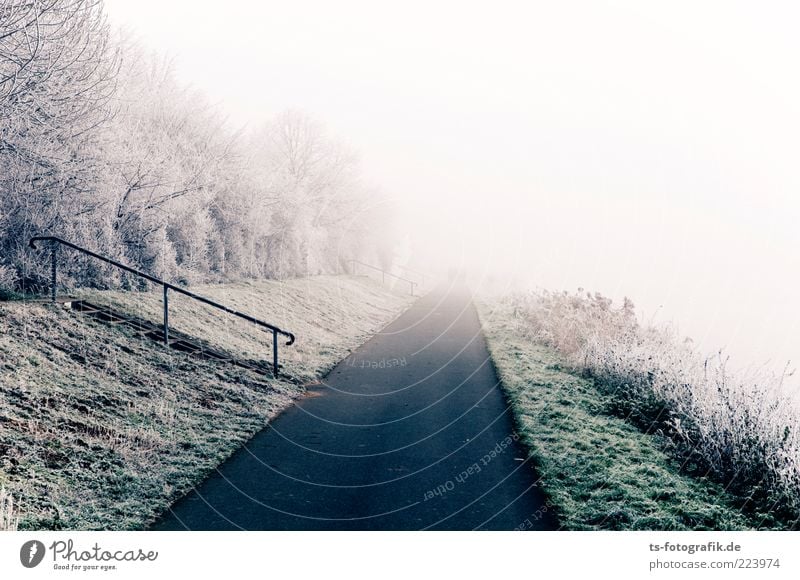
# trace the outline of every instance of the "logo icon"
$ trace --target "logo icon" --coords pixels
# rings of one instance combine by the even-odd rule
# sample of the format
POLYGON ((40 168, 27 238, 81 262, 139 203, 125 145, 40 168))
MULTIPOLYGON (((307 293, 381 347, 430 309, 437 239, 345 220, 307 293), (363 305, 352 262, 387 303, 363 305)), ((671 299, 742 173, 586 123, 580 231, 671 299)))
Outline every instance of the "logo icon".
POLYGON ((39 565, 45 556, 45 547, 43 543, 37 540, 30 540, 23 544, 20 550, 20 560, 23 566, 27 568, 33 568, 39 565))

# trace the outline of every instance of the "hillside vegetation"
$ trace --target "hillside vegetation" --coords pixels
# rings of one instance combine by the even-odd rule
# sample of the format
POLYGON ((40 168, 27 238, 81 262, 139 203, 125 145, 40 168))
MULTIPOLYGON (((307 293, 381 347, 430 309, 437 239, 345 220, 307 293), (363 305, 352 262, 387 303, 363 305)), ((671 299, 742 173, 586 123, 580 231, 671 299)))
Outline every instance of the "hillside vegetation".
POLYGON ((516 413, 521 428, 542 471, 544 483, 566 526, 575 529, 730 529, 753 528, 794 529, 800 506, 798 416, 796 402, 783 392, 783 377, 763 372, 756 376, 743 376, 728 372, 723 357, 704 358, 687 342, 679 342, 668 329, 640 327, 629 300, 619 308, 600 295, 539 292, 490 300, 480 308, 492 355, 516 413))
MULTIPOLYGON (((229 281, 242 278, 281 278, 336 273, 342 259, 360 258, 375 263, 391 255, 391 214, 378 190, 363 180, 358 156, 319 123, 296 111, 287 111, 246 131, 233 130, 221 110, 203 95, 178 80, 168 58, 159 57, 108 24, 103 0, 4 0, 0 6, 0 291, 38 292, 48 287, 48 262, 33 255, 26 244, 32 235, 56 235, 165 279, 189 283, 229 281)), ((59 267, 61 280, 105 286, 118 282, 118 272, 64 252, 59 267)))
MULTIPOLYGON (((281 348, 281 356, 294 380, 278 380, 225 363, 205 361, 174 351, 123 328, 111 326, 66 309, 45 304, 14 302, 0 303, 0 489, 14 498, 14 513, 3 515, 10 528, 18 516, 20 529, 142 529, 305 390, 301 383, 321 375, 409 305, 411 299, 367 280, 347 277, 317 277, 279 282, 264 282, 192 288, 199 293, 213 296, 297 333, 297 345, 281 348)), ((271 335, 198 303, 186 300, 170 303, 175 328, 240 357, 269 360, 271 335)), ((158 296, 144 293, 92 292, 92 300, 115 304, 133 314, 152 315, 158 308, 158 296)))

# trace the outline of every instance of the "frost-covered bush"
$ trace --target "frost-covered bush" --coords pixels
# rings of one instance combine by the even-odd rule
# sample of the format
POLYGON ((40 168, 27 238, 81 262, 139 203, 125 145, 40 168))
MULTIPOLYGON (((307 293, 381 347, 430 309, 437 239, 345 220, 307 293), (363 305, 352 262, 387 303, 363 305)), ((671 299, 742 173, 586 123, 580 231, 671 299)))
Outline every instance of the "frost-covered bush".
POLYGON ((765 369, 749 372, 730 372, 727 358, 721 353, 708 357, 699 352, 689 340, 680 340, 669 327, 643 326, 637 320, 632 303, 627 298, 622 306, 616 307, 605 297, 580 291, 572 294, 541 291, 509 298, 520 324, 532 339, 556 348, 579 371, 594 378, 597 385, 610 395, 614 412, 622 413, 641 428, 665 436, 686 469, 715 476, 731 490, 755 503, 755 508, 793 518, 800 516, 800 406, 785 390, 786 373, 776 374, 765 369))
POLYGON ((16 274, 13 268, 4 265, 0 262, 0 291, 10 289, 14 287, 16 282, 16 274))

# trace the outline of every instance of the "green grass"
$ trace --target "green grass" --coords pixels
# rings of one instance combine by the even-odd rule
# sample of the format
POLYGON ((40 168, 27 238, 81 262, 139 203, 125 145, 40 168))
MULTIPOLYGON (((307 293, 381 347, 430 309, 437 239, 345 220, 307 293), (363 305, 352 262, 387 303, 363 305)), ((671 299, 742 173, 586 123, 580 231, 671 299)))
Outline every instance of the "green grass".
POLYGON ((643 433, 622 418, 611 414, 612 401, 591 382, 568 372, 562 360, 553 350, 525 339, 509 307, 492 301, 478 306, 490 353, 514 411, 520 433, 540 471, 543 487, 556 511, 562 528, 572 530, 733 530, 750 529, 755 526, 734 504, 734 500, 718 484, 706 479, 685 474, 664 449, 665 441, 655 435, 643 433))
MULTIPOLYGON (((15 302, 0 304, 0 486, 12 494, 20 516, 19 529, 119 530, 142 529, 208 474, 305 390, 298 381, 277 380, 225 363, 203 361, 163 347, 124 328, 108 325, 55 305, 15 302)), ((387 291, 369 280, 346 277, 321 277, 308 279, 195 288, 297 333, 297 345, 280 349, 289 373, 302 380, 317 378, 411 304, 407 296, 387 291)), ((175 300, 171 308, 176 327, 228 351, 262 360, 269 357, 270 335, 195 302, 175 300)), ((147 318, 159 311, 159 295, 138 293, 90 292, 91 298, 147 318)))

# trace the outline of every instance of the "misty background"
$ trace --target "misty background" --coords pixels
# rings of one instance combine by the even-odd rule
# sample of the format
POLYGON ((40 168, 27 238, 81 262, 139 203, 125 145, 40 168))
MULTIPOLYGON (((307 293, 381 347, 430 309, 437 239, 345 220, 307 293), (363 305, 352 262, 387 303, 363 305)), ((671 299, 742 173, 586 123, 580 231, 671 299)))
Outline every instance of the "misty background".
POLYGON ((482 274, 553 289, 583 287, 618 299, 627 294, 645 318, 671 322, 709 350, 724 347, 742 361, 780 365, 797 356, 800 317, 796 298, 798 274, 798 152, 800 81, 794 71, 800 41, 793 26, 799 11, 794 3, 710 2, 643 3, 639 2, 408 2, 398 5, 370 2, 227 2, 224 9, 215 3, 108 0, 111 19, 130 28, 151 47, 170 54, 179 77, 204 90, 236 125, 252 124, 288 107, 307 111, 347 139, 359 153, 366 172, 397 200, 395 208, 414 261, 431 267, 459 261, 482 274))
MULTIPOLYGON (((334 168, 353 151, 358 156, 359 191, 326 227, 335 233, 338 221, 391 220, 393 237, 396 263, 438 271, 460 266, 488 287, 570 289, 583 288, 619 299, 631 297, 642 319, 672 323, 708 351, 723 347, 742 364, 781 366, 797 357, 799 316, 795 298, 798 267, 798 152, 800 81, 794 71, 800 44, 794 29, 799 10, 790 3, 704 2, 643 3, 630 1, 600 2, 406 2, 401 5, 370 2, 172 2, 105 0, 108 21, 149 52, 166 56, 177 82, 194 86, 225 119, 227 130, 255 138, 276 135, 282 127, 307 127, 306 117, 337 138, 335 146, 321 140, 334 168), (287 110, 298 112, 292 123, 275 122, 287 110)), ((122 70, 143 55, 122 51, 122 70)), ((142 113, 135 111, 125 118, 139 131, 142 113)), ((333 190, 319 207, 334 207, 337 193, 333 190)), ((363 246, 363 237, 346 240, 346 245, 363 246)), ((331 242, 319 239, 320 254, 331 242)), ((235 179, 225 185, 237 193, 235 179)))

